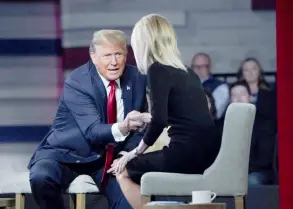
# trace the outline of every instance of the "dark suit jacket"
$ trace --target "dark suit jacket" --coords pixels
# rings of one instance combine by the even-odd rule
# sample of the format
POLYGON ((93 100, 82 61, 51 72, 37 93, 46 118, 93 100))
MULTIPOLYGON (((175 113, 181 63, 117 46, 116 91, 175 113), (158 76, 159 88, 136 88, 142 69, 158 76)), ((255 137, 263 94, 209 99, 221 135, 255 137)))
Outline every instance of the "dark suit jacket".
MULTIPOLYGON (((122 150, 128 151, 136 147, 143 136, 144 132, 132 132, 123 143, 116 143, 111 132, 111 124, 107 124, 107 94, 103 83, 92 62, 89 62, 74 70, 65 81, 63 92, 60 98, 57 114, 52 126, 48 134, 44 138, 32 157, 28 167, 30 168, 32 164, 40 159, 48 158, 67 163, 83 163, 90 162, 102 158, 105 152, 105 146, 110 143, 114 143, 116 154, 122 150)), ((125 117, 131 110, 146 111, 146 78, 138 72, 137 68, 132 66, 127 65, 123 74, 120 80, 125 117)))
POLYGON ((249 172, 256 172, 272 170, 272 168, 274 157, 274 151, 276 142, 277 126, 276 96, 274 91, 270 90, 259 90, 258 97, 256 105, 256 114, 255 119, 252 136, 250 155, 249 172))

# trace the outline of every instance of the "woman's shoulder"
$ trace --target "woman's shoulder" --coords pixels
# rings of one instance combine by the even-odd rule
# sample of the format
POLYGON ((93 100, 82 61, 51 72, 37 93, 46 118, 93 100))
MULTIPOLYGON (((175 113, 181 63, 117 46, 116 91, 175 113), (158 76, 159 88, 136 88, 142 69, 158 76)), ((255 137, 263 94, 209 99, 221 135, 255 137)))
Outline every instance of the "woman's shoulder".
POLYGON ((158 62, 156 62, 152 63, 149 67, 148 72, 147 71, 148 76, 161 76, 159 75, 165 76, 169 74, 173 71, 173 67, 162 64, 158 62))
POLYGON ((186 72, 189 73, 189 69, 185 70, 168 65, 163 64, 157 61, 153 63, 152 63, 149 68, 148 71, 149 73, 164 74, 164 75, 168 74, 173 75, 177 73, 177 74, 186 73, 186 72))
POLYGON ((157 61, 153 63, 152 63, 149 68, 149 70, 158 69, 159 68, 163 70, 167 70, 171 68, 173 68, 173 67, 166 65, 163 64, 157 61))

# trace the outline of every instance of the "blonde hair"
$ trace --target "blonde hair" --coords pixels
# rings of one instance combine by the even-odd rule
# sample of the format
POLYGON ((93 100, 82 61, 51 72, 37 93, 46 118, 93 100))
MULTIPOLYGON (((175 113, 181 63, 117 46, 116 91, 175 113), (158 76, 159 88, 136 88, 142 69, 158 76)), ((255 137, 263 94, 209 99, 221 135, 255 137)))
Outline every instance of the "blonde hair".
POLYGON ((127 39, 125 35, 122 31, 118 30, 100 30, 93 33, 93 37, 89 47, 89 52, 91 53, 95 53, 96 51, 95 46, 98 45, 104 44, 119 45, 126 49, 127 49, 127 39))
POLYGON ((136 61, 138 68, 142 74, 146 74, 148 68, 152 63, 156 61, 162 64, 170 66, 184 70, 187 70, 180 57, 180 53, 177 44, 176 35, 175 31, 173 27, 168 21, 165 17, 155 14, 151 14, 141 18, 135 25, 131 38, 131 43, 136 61))

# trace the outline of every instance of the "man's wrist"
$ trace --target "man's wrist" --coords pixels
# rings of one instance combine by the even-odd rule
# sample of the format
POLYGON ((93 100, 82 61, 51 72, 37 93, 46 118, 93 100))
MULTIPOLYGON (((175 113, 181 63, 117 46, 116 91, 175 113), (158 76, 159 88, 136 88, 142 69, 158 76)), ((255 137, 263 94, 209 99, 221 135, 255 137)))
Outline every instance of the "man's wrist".
POLYGON ((118 128, 119 130, 124 136, 128 134, 129 132, 128 126, 126 122, 124 121, 119 123, 118 124, 118 128))

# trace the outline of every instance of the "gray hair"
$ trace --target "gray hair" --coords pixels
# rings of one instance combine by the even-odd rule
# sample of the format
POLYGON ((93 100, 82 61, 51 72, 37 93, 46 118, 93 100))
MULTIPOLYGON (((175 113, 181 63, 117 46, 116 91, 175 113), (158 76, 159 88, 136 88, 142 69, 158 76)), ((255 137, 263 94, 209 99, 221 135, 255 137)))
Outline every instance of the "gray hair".
POLYGON ((100 30, 93 33, 93 37, 89 47, 89 52, 91 53, 95 53, 96 51, 95 47, 96 45, 107 44, 117 45, 122 46, 126 51, 127 47, 127 39, 125 35, 122 31, 118 30, 100 30))

